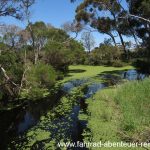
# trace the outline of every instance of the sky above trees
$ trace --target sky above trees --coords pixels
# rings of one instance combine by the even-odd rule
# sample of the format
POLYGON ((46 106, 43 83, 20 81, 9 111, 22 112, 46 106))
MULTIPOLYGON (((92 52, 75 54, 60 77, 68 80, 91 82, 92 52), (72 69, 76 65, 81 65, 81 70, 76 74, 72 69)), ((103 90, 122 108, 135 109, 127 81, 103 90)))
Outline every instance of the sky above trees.
MULTIPOLYGON (((70 3, 70 0, 36 0, 36 4, 34 6, 33 4, 32 10, 31 21, 33 22, 40 21, 44 21, 45 23, 49 23, 56 27, 60 28, 62 24, 68 21, 72 21, 73 20, 75 16, 75 12, 76 8, 82 1, 83 0, 78 0, 74 3, 70 3)), ((25 27, 26 25, 26 23, 22 21, 19 21, 11 17, 1 17, 0 19, 0 23, 13 24, 15 24, 21 27, 25 27)), ((101 33, 94 32, 93 35, 95 37, 96 45, 97 47, 99 44, 99 43, 103 42, 105 38, 110 38, 106 35, 100 34, 101 33)), ((122 2, 124 6, 126 5, 124 0, 122 2)), ((78 38, 79 40, 80 38, 80 34, 78 38)), ((133 40, 131 39, 130 39, 131 41, 133 40)))

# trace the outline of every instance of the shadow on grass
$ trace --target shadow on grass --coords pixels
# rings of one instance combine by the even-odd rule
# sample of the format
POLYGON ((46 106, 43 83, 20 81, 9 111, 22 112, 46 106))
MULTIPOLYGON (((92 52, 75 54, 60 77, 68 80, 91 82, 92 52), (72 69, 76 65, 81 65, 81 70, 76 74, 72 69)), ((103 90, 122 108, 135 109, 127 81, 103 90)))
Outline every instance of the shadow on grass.
POLYGON ((73 75, 68 74, 71 73, 81 73, 86 72, 86 70, 80 69, 72 69, 68 71, 65 75, 65 77, 72 77, 73 75))
POLYGON ((82 73, 86 71, 87 70, 79 69, 72 69, 68 71, 70 72, 68 73, 82 73))

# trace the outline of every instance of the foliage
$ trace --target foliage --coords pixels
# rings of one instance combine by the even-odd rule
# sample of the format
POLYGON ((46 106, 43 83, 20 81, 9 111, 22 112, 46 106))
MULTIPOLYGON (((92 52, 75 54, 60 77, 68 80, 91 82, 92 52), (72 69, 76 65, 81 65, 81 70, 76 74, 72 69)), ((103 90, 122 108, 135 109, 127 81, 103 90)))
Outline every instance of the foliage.
MULTIPOLYGON (((99 48, 96 48, 92 51, 90 59, 91 63, 93 63, 93 65, 95 65, 108 64, 108 62, 115 61, 121 59, 121 50, 117 47, 110 45, 101 44, 99 48)), ((110 63, 109 65, 111 65, 110 63)))
POLYGON ((23 98, 26 95, 27 98, 31 99, 42 98, 44 93, 47 92, 48 88, 52 87, 54 85, 56 77, 56 74, 54 70, 51 66, 43 64, 44 63, 38 63, 38 64, 34 66, 35 65, 31 65, 29 69, 26 74, 26 78, 27 82, 25 86, 26 86, 25 89, 22 94, 23 98))
MULTIPOLYGON (((11 79, 12 79, 17 83, 19 83, 22 77, 23 67, 23 65, 20 58, 19 57, 18 52, 10 51, 2 51, 0 57, 0 63, 6 70, 11 79)), ((2 73, 1 75, 1 80, 2 78, 2 73)))
POLYGON ((68 45, 67 48, 70 50, 68 54, 70 64, 84 64, 84 62, 86 58, 86 52, 84 50, 83 44, 75 40, 71 40, 68 45))
POLYGON ((150 63, 149 59, 138 59, 134 61, 133 64, 133 65, 143 72, 146 73, 150 73, 150 63))
MULTIPOLYGON (((47 25, 43 22, 36 22, 33 24, 30 23, 24 30, 16 26, 12 25, 7 25, 3 26, 3 31, 1 31, 3 36, 0 39, 1 43, 0 44, 0 65, 6 70, 7 74, 14 83, 18 84, 18 89, 22 89, 22 97, 26 98, 30 98, 34 97, 35 98, 42 97, 43 93, 47 92, 47 87, 49 90, 55 82, 53 76, 55 76, 54 69, 58 76, 57 80, 58 79, 62 79, 64 76, 64 74, 68 69, 69 64, 76 63, 74 64, 83 63, 84 59, 84 50, 83 45, 75 40, 70 38, 65 31, 53 27, 49 25, 47 25), (48 69, 48 65, 54 68, 48 69), (42 67, 40 64, 39 66, 40 62, 43 62, 42 67), (40 73, 44 77, 39 77, 40 73), (50 77, 47 71, 49 70, 50 77), (51 77, 51 80, 47 79, 51 77), (28 94, 30 90, 30 96, 28 94), (44 72, 45 74, 41 73, 44 72)), ((3 84, 6 81, 2 81, 5 75, 1 74, 1 85, 5 88, 3 84)), ((4 95, 8 93, 3 91, 4 95)), ((9 85, 8 89, 12 87, 9 85)))
POLYGON ((85 54, 84 49, 81 43, 78 42, 74 40, 71 40, 67 43, 63 44, 55 41, 55 42, 50 41, 46 44, 45 49, 45 55, 43 57, 44 61, 49 64, 53 66, 56 70, 62 71, 64 72, 68 70, 69 63, 70 64, 74 63, 76 64, 83 63, 85 54))
MULTIPOLYGON (((149 27, 149 22, 145 21, 142 20, 136 17, 132 17, 130 20, 132 24, 133 28, 134 26, 135 31, 139 38, 141 38, 143 41, 142 45, 146 47, 148 47, 147 51, 149 55, 148 54, 148 58, 150 56, 150 52, 149 50, 150 46, 149 42, 150 44, 150 38, 149 34, 150 36, 149 27)), ((150 11, 149 12, 150 4, 150 0, 139 0, 141 1, 135 0, 127 0, 127 1, 129 5, 129 12, 134 15, 142 17, 146 19, 149 19, 150 11)))
POLYGON ((0 2, 0 6, 2 6, 4 7, 1 7, 0 12, 0 16, 12 16, 19 19, 22 17, 21 1, 11 0, 13 1, 5 0, 1 0, 0 2))
POLYGON ((45 23, 43 22, 34 22, 36 23, 27 26, 26 29, 28 32, 31 32, 30 34, 31 34, 30 36, 32 43, 31 43, 33 47, 33 48, 42 49, 47 39, 47 30, 48 30, 45 23), (30 30, 32 29, 32 32, 30 30))
POLYGON ((125 54, 126 55, 127 53, 124 40, 123 37, 123 35, 128 35, 128 36, 132 35, 132 31, 128 32, 130 27, 128 23, 125 19, 120 19, 120 16, 125 13, 125 10, 123 6, 121 6, 121 2, 120 2, 116 0, 111 1, 107 0, 102 1, 88 0, 84 0, 84 1, 80 3, 76 10, 76 20, 82 24, 84 23, 85 24, 90 26, 100 33, 108 35, 112 40, 114 45, 117 46, 116 40, 116 36, 114 36, 114 30, 117 34, 118 32, 118 36, 120 39, 121 44, 125 54))
POLYGON ((64 48, 62 44, 56 42, 54 43, 55 42, 51 42, 47 44, 45 48, 46 50, 44 60, 45 62, 51 65, 57 70, 65 72, 67 70, 69 63, 68 56, 67 58, 67 53, 69 53, 67 49, 64 48))
POLYGON ((111 63, 113 67, 122 67, 126 65, 125 63, 119 60, 115 60, 117 61, 112 61, 111 63))

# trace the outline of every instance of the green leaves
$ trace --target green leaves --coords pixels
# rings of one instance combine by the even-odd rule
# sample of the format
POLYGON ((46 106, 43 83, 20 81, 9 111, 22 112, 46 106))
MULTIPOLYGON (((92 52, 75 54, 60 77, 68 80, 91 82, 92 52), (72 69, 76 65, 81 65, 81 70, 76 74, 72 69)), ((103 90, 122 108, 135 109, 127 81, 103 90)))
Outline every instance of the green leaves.
POLYGON ((30 99, 38 99, 43 97, 48 94, 48 89, 52 87, 54 85, 56 77, 56 74, 53 68, 49 65, 43 64, 44 63, 39 63, 36 65, 31 65, 29 69, 26 74, 26 78, 27 82, 24 88, 27 89, 22 92, 22 96, 24 97, 25 95, 30 99))

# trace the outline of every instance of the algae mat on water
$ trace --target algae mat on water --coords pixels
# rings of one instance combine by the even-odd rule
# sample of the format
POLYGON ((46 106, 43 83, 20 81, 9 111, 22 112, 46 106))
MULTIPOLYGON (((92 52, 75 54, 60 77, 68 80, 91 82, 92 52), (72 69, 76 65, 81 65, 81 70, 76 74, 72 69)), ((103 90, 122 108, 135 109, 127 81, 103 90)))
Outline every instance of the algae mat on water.
POLYGON ((108 71, 127 70, 135 68, 132 66, 118 67, 114 67, 100 66, 96 66, 80 65, 72 65, 70 66, 69 67, 69 72, 67 76, 65 77, 63 81, 67 81, 73 79, 89 78, 93 78, 99 75, 104 72, 108 71))

